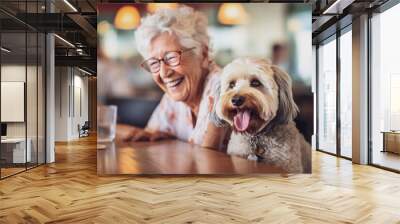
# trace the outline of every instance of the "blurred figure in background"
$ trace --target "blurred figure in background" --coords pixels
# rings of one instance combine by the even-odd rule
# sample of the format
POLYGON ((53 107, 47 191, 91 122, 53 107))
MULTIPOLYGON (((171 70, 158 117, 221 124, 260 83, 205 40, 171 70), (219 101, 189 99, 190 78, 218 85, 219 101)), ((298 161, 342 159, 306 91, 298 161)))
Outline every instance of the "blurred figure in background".
POLYGON ((272 46, 272 64, 279 66, 279 67, 287 72, 289 71, 289 50, 286 44, 276 43, 272 46))
POLYGON ((150 119, 145 129, 120 124, 117 130, 117 138, 134 141, 141 140, 155 140, 173 137, 206 147, 221 148, 228 130, 216 127, 209 119, 208 113, 211 103, 209 99, 219 80, 218 74, 220 70, 209 56, 209 37, 207 31, 207 19, 205 15, 188 7, 180 7, 176 9, 161 9, 143 19, 136 32, 136 42, 138 50, 145 60, 141 64, 144 69, 150 73, 154 81, 165 93, 150 119))
MULTIPOLYGON (((311 138, 313 131, 313 97, 307 86, 306 87, 303 83, 298 81, 293 81, 293 97, 296 104, 300 109, 299 113, 295 119, 296 126, 303 135, 308 142, 311 142, 311 138)), ((289 72, 289 49, 287 45, 282 43, 275 43, 272 47, 272 63, 279 66, 282 69, 289 72)), ((291 76, 293 75, 289 73, 291 76)))

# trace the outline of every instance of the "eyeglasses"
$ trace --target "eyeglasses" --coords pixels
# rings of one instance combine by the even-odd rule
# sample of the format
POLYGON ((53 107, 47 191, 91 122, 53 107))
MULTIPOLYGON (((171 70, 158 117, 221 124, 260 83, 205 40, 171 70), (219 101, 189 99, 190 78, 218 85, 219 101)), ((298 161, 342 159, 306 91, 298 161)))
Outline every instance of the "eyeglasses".
POLYGON ((182 53, 190 51, 196 48, 194 47, 188 49, 177 51, 173 51, 167 52, 165 53, 163 58, 159 59, 155 58, 151 58, 146 60, 141 63, 141 67, 142 67, 149 72, 154 73, 158 73, 160 70, 161 65, 161 61, 162 61, 167 65, 171 67, 175 67, 179 65, 180 65, 182 53))

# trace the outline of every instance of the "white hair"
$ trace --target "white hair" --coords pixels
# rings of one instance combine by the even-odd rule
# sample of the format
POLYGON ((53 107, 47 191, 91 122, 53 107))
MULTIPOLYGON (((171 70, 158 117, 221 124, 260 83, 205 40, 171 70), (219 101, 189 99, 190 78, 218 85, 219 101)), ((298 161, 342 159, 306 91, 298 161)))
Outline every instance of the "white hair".
POLYGON ((201 55, 203 46, 208 48, 209 44, 209 38, 207 30, 207 24, 208 22, 206 17, 203 13, 195 11, 194 9, 186 6, 182 6, 176 9, 161 8, 153 14, 147 16, 141 20, 141 24, 135 32, 136 45, 140 54, 145 58, 149 57, 149 47, 152 39, 164 32, 167 32, 171 34, 175 34, 178 38, 180 43, 183 47, 189 48, 196 47, 194 51, 197 55, 201 55))

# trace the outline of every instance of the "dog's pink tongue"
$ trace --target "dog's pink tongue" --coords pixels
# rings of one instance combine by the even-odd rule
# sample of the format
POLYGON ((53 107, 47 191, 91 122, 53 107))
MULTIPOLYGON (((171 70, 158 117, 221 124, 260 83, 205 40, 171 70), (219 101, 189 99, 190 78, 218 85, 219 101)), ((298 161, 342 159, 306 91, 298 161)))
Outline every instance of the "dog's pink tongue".
POLYGON ((247 111, 241 111, 237 113, 234 117, 234 124, 235 128, 239 131, 245 131, 248 127, 250 119, 250 116, 249 111, 245 110, 247 111))

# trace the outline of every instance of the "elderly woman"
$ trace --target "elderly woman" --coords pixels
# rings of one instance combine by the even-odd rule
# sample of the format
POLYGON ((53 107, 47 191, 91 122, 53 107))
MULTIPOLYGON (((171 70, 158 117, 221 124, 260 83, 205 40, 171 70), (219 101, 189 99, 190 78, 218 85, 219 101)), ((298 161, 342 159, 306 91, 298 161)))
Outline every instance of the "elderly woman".
POLYGON ((207 147, 220 148, 222 142, 227 134, 227 130, 215 127, 209 119, 209 111, 211 107, 211 95, 219 79, 218 75, 219 69, 212 61, 209 54, 209 37, 207 31, 207 18, 202 14, 188 7, 181 7, 177 9, 160 9, 156 13, 144 18, 136 32, 136 42, 138 50, 145 60, 141 64, 152 76, 156 83, 165 93, 158 106, 153 113, 145 129, 141 129, 130 127, 121 127, 122 138, 126 140, 156 140, 171 137, 207 147))

